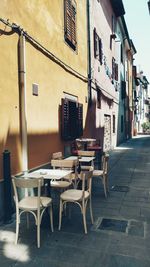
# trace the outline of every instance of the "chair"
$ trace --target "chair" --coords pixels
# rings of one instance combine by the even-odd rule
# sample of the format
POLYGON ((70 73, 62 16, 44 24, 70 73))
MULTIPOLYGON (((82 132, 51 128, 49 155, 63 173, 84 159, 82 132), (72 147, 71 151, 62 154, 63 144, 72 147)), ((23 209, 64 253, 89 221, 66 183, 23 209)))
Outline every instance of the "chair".
POLYGON ((83 222, 85 234, 87 234, 86 215, 86 210, 88 202, 89 200, 90 207, 90 211, 91 221, 93 225, 93 216, 91 198, 92 179, 93 171, 93 167, 91 167, 89 171, 83 172, 81 174, 82 185, 82 189, 69 189, 63 192, 60 196, 60 200, 59 219, 59 230, 61 229, 62 217, 62 213, 64 208, 66 208, 66 204, 69 203, 74 203, 78 205, 80 207, 83 218, 83 222), (86 186, 87 183, 87 188, 86 186))
POLYGON ((94 170, 93 172, 93 176, 95 177, 99 177, 103 180, 102 181, 103 184, 105 197, 107 197, 107 192, 109 191, 108 184, 108 165, 109 155, 108 153, 104 153, 104 155, 102 157, 102 170, 94 170))
POLYGON ((70 174, 64 178, 64 180, 55 181, 51 181, 51 184, 50 184, 52 188, 66 189, 67 188, 73 183, 74 187, 76 187, 77 178, 78 178, 77 172, 78 160, 56 160, 52 159, 51 161, 51 165, 53 168, 54 169, 58 168, 62 169, 66 169, 71 170, 74 172, 70 174))
MULTIPOLYGON (((81 150, 79 151, 78 152, 78 156, 81 157, 79 156, 83 157, 81 156, 86 157, 95 157, 95 151, 87 151, 81 150)), ((86 171, 87 169, 88 171, 91 165, 94 167, 94 159, 89 167, 89 165, 85 165, 81 164, 80 165, 81 170, 86 171)))
POLYGON ((52 159, 63 159, 63 155, 62 152, 54 152, 52 155, 52 159))
POLYGON ((39 249, 40 245, 40 228, 41 222, 44 212, 46 208, 50 208, 50 212, 51 230, 53 233, 53 222, 52 203, 52 199, 48 197, 42 197, 41 194, 41 187, 43 184, 43 179, 41 178, 36 179, 34 178, 28 179, 30 178, 20 178, 12 177, 12 180, 14 192, 14 197, 16 208, 16 236, 15 243, 17 244, 18 239, 19 231, 20 218, 22 214, 26 212, 27 214, 29 213, 33 214, 35 221, 36 226, 37 224, 37 246, 39 249), (24 196, 20 198, 19 196, 18 189, 21 188, 19 189, 23 188, 25 192, 24 196), (35 191, 37 191, 37 195, 35 196, 30 196, 29 191, 33 190, 32 189, 35 191))
POLYGON ((99 157, 100 158, 102 153, 102 149, 101 145, 100 140, 97 140, 88 144, 87 150, 91 151, 95 151, 95 156, 96 158, 95 163, 98 163, 96 164, 100 163, 99 164, 99 168, 101 168, 100 161, 101 163, 101 158, 99 162, 99 157))

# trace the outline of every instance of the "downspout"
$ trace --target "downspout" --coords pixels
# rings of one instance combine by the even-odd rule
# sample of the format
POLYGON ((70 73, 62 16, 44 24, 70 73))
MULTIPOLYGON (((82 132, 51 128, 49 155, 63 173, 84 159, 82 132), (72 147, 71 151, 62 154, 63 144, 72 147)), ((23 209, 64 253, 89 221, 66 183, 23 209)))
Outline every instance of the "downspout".
POLYGON ((27 118, 26 99, 26 63, 25 58, 26 60, 25 53, 25 35, 24 37, 22 30, 20 35, 19 42, 19 80, 20 96, 20 100, 21 104, 20 108, 21 126, 22 147, 22 169, 23 173, 26 173, 28 170, 28 153, 27 134, 27 118))
POLYGON ((88 39, 88 101, 89 105, 90 105, 92 101, 91 88, 91 78, 92 80, 91 71, 91 44, 90 29, 90 0, 87 0, 87 33, 88 37, 87 35, 88 39))

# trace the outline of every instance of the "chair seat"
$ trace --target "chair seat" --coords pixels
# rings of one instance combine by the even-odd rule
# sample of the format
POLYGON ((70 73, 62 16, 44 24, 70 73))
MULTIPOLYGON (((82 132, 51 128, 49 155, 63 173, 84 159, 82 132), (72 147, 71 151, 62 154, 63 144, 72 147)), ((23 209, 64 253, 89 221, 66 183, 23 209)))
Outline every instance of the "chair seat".
MULTIPOLYGON (((27 197, 23 198, 20 202, 19 200, 19 209, 30 210, 37 210, 38 206, 37 197, 31 196, 32 197, 27 197)), ((40 198, 41 202, 41 205, 40 203, 41 208, 44 207, 49 207, 47 206, 51 205, 52 201, 52 199, 48 197, 42 197, 40 198)))
POLYGON ((65 181, 51 181, 50 183, 51 187, 56 188, 65 188, 70 186, 71 184, 71 182, 65 181))
POLYGON ((89 170, 91 166, 87 166, 81 165, 81 170, 85 171, 83 170, 88 171, 89 171, 89 170))
MULTIPOLYGON (((83 191, 82 190, 74 189, 69 189, 71 190, 67 190, 60 195, 60 196, 62 200, 71 201, 80 201, 78 200, 82 199, 83 193, 83 191)), ((87 191, 84 192, 85 194, 85 198, 86 200, 89 196, 89 192, 87 191)))
POLYGON ((94 170, 93 172, 93 176, 102 176, 103 174, 103 170, 94 170))

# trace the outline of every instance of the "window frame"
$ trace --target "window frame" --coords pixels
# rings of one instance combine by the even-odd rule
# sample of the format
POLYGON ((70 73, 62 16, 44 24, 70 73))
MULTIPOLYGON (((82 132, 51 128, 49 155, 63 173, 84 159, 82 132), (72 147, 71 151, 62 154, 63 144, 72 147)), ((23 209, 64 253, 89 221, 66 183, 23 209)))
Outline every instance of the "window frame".
POLYGON ((100 109, 101 109, 101 91, 99 87, 97 87, 97 108, 100 109))
POLYGON ((93 31, 94 45, 94 58, 98 59, 101 65, 103 64, 103 53, 102 44, 102 40, 99 36, 96 31, 96 29, 95 27, 93 31))
POLYGON ((77 51, 77 5, 75 0, 64 0, 64 39, 65 41, 69 46, 71 48, 75 51, 77 51), (74 9, 74 13, 73 11, 74 9))
POLYGON ((65 97, 61 99, 61 136, 63 140, 68 141, 72 141, 77 138, 81 137, 83 134, 83 104, 78 102, 78 101, 71 99, 65 97))

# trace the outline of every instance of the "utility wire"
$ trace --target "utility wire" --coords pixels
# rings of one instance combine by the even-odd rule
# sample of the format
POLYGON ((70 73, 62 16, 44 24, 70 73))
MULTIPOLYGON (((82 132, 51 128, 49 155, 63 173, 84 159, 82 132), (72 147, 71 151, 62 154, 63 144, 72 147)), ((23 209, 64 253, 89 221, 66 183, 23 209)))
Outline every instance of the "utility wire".
POLYGON ((63 68, 71 73, 80 79, 85 82, 88 82, 88 78, 78 72, 71 67, 67 64, 61 60, 46 48, 31 36, 18 25, 14 23, 10 23, 9 20, 5 20, 1 18, 0 17, 0 21, 14 30, 14 32, 16 32, 20 34, 23 34, 29 42, 33 43, 36 46, 46 54, 58 64, 63 67, 63 68))

